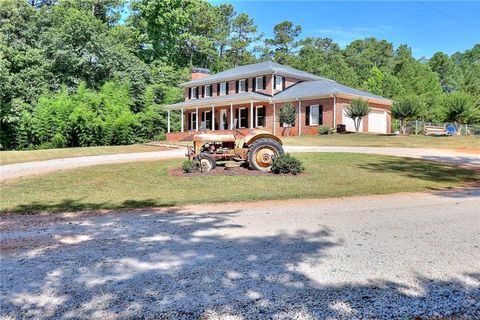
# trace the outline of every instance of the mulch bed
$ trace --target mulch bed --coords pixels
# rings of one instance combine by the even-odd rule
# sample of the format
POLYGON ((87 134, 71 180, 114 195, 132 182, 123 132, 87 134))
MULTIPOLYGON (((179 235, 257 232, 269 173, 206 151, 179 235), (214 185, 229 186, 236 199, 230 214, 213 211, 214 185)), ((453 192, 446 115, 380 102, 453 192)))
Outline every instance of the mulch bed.
POLYGON ((252 170, 248 168, 240 166, 231 168, 227 170, 222 166, 217 166, 216 169, 203 173, 201 172, 187 173, 183 172, 182 168, 178 167, 171 168, 168 172, 169 175, 174 176, 190 177, 193 176, 274 176, 273 172, 265 172, 256 170, 252 170))

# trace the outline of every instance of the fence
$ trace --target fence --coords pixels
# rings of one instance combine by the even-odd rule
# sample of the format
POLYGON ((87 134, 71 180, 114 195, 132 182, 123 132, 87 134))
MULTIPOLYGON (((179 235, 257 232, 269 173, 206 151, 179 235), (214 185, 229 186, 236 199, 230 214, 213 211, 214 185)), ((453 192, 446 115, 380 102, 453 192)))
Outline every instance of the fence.
MULTIPOLYGON (((406 126, 406 133, 409 134, 419 135, 424 133, 424 126, 440 126, 445 128, 450 125, 452 125, 451 123, 441 122, 437 122, 418 120, 414 120, 408 122, 406 126)), ((471 123, 469 124, 465 124, 460 127, 459 130, 462 135, 480 135, 480 123, 471 123)), ((393 120, 393 131, 400 131, 400 125, 398 120, 393 120)))

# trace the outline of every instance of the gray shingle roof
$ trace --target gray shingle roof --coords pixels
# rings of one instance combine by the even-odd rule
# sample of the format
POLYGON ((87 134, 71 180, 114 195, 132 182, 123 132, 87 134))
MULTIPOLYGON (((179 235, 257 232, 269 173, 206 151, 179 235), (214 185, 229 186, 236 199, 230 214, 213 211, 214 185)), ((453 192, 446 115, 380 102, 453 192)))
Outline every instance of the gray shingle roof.
POLYGON ((194 80, 181 84, 184 86, 192 86, 205 84, 228 80, 239 79, 243 77, 247 77, 272 73, 276 72, 280 75, 289 76, 304 80, 318 80, 322 79, 331 81, 327 79, 310 73, 269 61, 257 63, 241 66, 223 71, 198 80, 194 80))
POLYGON ((321 96, 331 94, 344 94, 367 98, 379 99, 380 100, 390 101, 389 99, 360 90, 348 87, 330 80, 317 80, 315 81, 307 81, 298 83, 275 95, 272 100, 275 101, 285 101, 299 99, 304 99, 304 98, 321 96))

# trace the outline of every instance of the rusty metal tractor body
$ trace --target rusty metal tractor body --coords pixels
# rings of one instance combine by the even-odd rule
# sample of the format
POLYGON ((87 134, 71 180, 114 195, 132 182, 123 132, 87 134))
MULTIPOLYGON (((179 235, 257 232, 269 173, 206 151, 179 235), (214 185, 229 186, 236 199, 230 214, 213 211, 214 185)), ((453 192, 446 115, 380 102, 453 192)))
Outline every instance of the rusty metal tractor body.
POLYGON ((217 160, 247 161, 252 169, 266 171, 270 170, 275 157, 284 153, 281 140, 277 137, 266 131, 262 130, 252 130, 246 134, 236 131, 230 134, 218 134, 202 133, 193 135, 193 146, 187 147, 187 157, 193 160, 200 160, 201 171, 208 171, 215 168, 217 160))

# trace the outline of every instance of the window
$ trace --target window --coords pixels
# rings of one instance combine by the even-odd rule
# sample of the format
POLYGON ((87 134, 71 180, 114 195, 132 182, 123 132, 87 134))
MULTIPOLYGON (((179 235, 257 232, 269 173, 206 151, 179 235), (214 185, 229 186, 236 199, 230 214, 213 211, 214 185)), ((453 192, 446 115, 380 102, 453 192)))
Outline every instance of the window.
POLYGON ((263 106, 257 106, 255 110, 255 126, 258 127, 264 127, 265 125, 265 107, 263 106))
POLYGON ((212 128, 212 111, 204 111, 202 115, 202 122, 201 129, 204 130, 211 130, 212 128))
POLYGON ((205 90, 204 93, 204 97, 211 97, 211 85, 206 85, 204 89, 205 90))
POLYGON ((227 93, 227 84, 226 82, 222 82, 221 84, 220 82, 220 95, 226 95, 227 93))
POLYGON ((256 77, 256 84, 255 89, 256 91, 260 90, 264 90, 265 89, 264 82, 264 77, 262 76, 260 77, 256 77))
POLYGON ((312 105, 307 107, 307 111, 306 124, 307 125, 311 126, 320 125, 323 123, 322 115, 323 111, 323 106, 316 105, 312 105))
POLYGON ((238 91, 239 93, 244 92, 246 92, 246 80, 244 79, 238 81, 238 91))
POLYGON ((197 113, 196 112, 192 112, 190 115, 190 125, 189 129, 192 130, 196 130, 197 113))
POLYGON ((238 128, 247 128, 248 124, 248 116, 247 109, 243 107, 238 109, 238 128))
POLYGON ((283 90, 283 77, 281 76, 276 75, 275 78, 275 90, 283 90))
POLYGON ((193 87, 192 89, 191 87, 191 99, 197 99, 198 97, 197 91, 197 87, 193 87))

